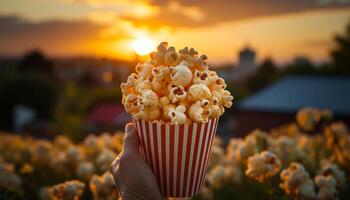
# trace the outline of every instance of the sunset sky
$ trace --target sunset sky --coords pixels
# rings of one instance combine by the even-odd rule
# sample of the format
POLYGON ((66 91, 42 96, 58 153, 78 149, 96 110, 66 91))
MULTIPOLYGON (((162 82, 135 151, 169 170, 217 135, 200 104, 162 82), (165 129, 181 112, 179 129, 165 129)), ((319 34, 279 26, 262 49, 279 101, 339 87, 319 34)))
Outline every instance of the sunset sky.
POLYGON ((161 41, 166 41, 178 48, 186 46, 194 47, 202 53, 207 54, 212 62, 235 62, 237 58, 237 51, 247 45, 253 47, 257 52, 258 58, 271 57, 280 62, 288 61, 299 55, 305 55, 316 61, 324 61, 328 59, 328 52, 333 46, 332 39, 336 33, 343 33, 346 24, 350 22, 350 0, 247 0, 243 1, 207 0, 178 0, 174 1, 150 0, 0 0, 0 55, 12 56, 21 54, 33 48, 38 48, 44 51, 49 56, 60 56, 92 55, 126 59, 132 59, 135 55, 133 47, 145 44, 151 48, 161 41))

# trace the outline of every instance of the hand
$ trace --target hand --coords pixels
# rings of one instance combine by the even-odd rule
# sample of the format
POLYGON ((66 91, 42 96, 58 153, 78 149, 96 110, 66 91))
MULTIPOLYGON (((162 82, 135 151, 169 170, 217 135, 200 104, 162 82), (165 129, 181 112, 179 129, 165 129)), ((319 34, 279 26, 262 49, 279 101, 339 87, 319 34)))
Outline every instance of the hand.
POLYGON ((138 149, 139 147, 139 141, 137 135, 137 131, 135 127, 132 123, 126 125, 124 140, 122 151, 112 163, 112 173, 114 177, 121 199, 130 200, 140 200, 144 199, 161 200, 162 198, 158 187, 157 182, 151 170, 145 161, 140 157, 138 149))

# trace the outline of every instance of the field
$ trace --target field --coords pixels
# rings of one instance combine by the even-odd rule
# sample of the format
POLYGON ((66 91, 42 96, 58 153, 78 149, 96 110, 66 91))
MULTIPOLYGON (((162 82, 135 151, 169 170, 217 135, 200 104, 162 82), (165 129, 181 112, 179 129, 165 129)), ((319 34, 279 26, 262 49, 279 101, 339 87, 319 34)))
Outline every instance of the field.
MULTIPOLYGON (((257 129, 253 131, 244 138, 235 138, 230 140, 225 147, 222 140, 217 137, 213 146, 205 183, 201 195, 193 199, 330 199, 349 199, 350 149, 350 136, 347 128, 344 123, 332 120, 332 111, 304 108, 297 113, 295 122, 276 127, 268 132, 257 129)), ((0 199, 93 199, 97 200, 118 198, 114 186, 114 179, 109 171, 111 162, 121 150, 123 135, 120 131, 113 134, 105 133, 98 136, 90 135, 79 143, 73 143, 68 137, 60 136, 51 141, 7 133, 0 133, 0 199)))

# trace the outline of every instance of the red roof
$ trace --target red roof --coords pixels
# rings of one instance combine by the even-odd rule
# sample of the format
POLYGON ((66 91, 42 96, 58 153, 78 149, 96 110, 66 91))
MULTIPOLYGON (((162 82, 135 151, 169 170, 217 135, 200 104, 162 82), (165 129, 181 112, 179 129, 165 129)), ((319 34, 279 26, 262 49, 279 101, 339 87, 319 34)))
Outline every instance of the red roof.
POLYGON ((123 124, 131 120, 131 119, 129 114, 125 112, 125 110, 123 106, 119 104, 109 103, 101 103, 94 107, 87 117, 87 121, 91 123, 102 125, 116 124, 117 125, 123 124))

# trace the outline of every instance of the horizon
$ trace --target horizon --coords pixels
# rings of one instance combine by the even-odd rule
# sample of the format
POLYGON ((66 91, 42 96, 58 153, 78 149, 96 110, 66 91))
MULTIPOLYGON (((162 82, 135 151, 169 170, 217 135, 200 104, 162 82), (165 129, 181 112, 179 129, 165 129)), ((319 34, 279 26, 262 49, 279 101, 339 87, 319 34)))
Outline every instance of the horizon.
POLYGON ((303 2, 287 0, 281 2, 274 0, 264 3, 254 0, 243 2, 233 2, 221 0, 214 5, 218 8, 213 10, 211 1, 204 1, 199 5, 191 1, 150 1, 146 0, 132 1, 128 0, 118 1, 85 0, 81 1, 73 0, 56 0, 52 1, 42 0, 5 0, 0 3, 0 42, 2 46, 0 50, 0 55, 18 57, 33 49, 39 49, 49 57, 98 57, 130 61, 137 59, 136 52, 143 54, 150 52, 162 41, 167 41, 178 49, 188 46, 197 49, 199 53, 208 55, 210 63, 218 64, 237 63, 237 57, 238 51, 248 45, 256 51, 259 63, 266 58, 271 58, 277 63, 287 63, 293 61, 294 57, 303 56, 308 58, 315 63, 329 62, 329 52, 334 46, 333 39, 336 34, 342 34, 350 20, 350 1, 324 0, 303 2))

